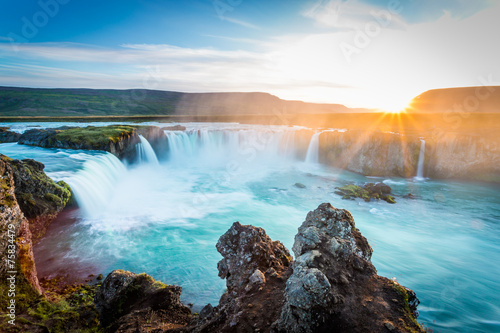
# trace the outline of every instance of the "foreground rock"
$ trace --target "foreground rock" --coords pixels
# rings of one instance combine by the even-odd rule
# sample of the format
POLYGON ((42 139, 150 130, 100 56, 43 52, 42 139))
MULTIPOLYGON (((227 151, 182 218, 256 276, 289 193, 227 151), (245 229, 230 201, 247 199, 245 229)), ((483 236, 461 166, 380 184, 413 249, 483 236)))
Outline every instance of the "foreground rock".
POLYGON ((352 184, 341 187, 337 187, 338 191, 335 191, 334 193, 342 196, 342 198, 347 200, 356 198, 360 198, 368 202, 372 199, 379 200, 383 200, 389 203, 394 204, 396 203, 395 198, 391 194, 392 188, 382 183, 367 183, 362 187, 352 184))
POLYGON ((51 148, 98 150, 108 151, 121 159, 128 159, 133 160, 136 155, 136 144, 140 142, 139 134, 147 139, 153 147, 159 151, 166 145, 166 137, 164 133, 159 127, 151 126, 109 125, 111 126, 98 127, 90 126, 81 128, 79 127, 62 127, 54 129, 32 129, 25 132, 19 139, 19 143, 22 144, 51 148))
POLYGON ((285 297, 286 301, 276 326, 278 332, 387 332, 387 330, 397 332, 421 332, 422 330, 416 321, 416 306, 418 302, 414 293, 386 278, 378 276, 375 268, 370 261, 372 250, 366 239, 355 226, 354 220, 348 211, 335 208, 325 202, 308 215, 295 238, 293 249, 296 259, 292 266, 293 272, 286 284, 285 297))
POLYGON ((227 291, 221 298, 218 306, 205 312, 195 327, 190 328, 195 332, 233 332, 238 331, 245 332, 257 329, 269 328, 279 315, 280 309, 284 302, 284 297, 283 293, 286 279, 290 272, 288 271, 292 258, 286 248, 279 241, 273 241, 268 237, 263 229, 250 226, 244 226, 236 221, 227 232, 221 236, 216 246, 223 258, 218 264, 219 276, 226 279, 227 291))
POLYGON ((191 320, 191 312, 189 308, 180 303, 181 287, 175 286, 169 286, 157 281, 145 274, 135 274, 120 270, 115 270, 108 275, 95 295, 95 305, 100 315, 101 325, 107 328, 107 332, 142 332, 146 330, 160 329, 164 330, 184 327, 191 320))
POLYGON ((21 134, 14 132, 9 131, 9 128, 1 127, 0 128, 0 143, 4 143, 17 142, 19 139, 21 135, 21 134))
POLYGON ((33 160, 14 160, 0 154, 0 249, 3 254, 12 254, 9 261, 3 259, 0 264, 0 275, 8 271, 18 271, 23 275, 19 278, 27 281, 29 286, 39 293, 43 292, 37 278, 32 248, 32 243, 44 235, 46 229, 50 223, 69 201, 71 196, 69 186, 63 182, 56 183, 43 172, 44 165, 33 160))
POLYGON ((309 214, 299 230, 293 248, 297 260, 292 263, 288 252, 281 243, 272 241, 265 233, 263 229, 242 225, 237 222, 220 238, 216 248, 224 257, 218 265, 220 278, 225 278, 228 291, 221 297, 219 306, 213 308, 209 306, 205 307, 197 322, 184 330, 195 332, 232 332, 237 331, 284 332, 424 332, 416 321, 418 300, 413 292, 386 278, 378 276, 375 268, 370 261, 372 249, 356 227, 349 211, 337 209, 325 203, 309 214))

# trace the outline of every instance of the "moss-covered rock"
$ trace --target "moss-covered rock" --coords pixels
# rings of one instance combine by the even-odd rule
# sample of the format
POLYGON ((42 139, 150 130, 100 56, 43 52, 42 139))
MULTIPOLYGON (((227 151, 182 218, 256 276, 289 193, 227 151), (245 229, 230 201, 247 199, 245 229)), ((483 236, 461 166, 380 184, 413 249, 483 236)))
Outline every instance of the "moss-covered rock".
MULTIPOLYGON (((17 282, 18 292, 16 296, 16 313, 15 326, 8 324, 7 320, 3 320, 0 324, 0 332, 22 333, 27 332, 47 332, 62 333, 71 332, 92 333, 103 332, 99 325, 98 314, 95 308, 93 301, 98 285, 71 285, 52 293, 51 286, 51 281, 45 282, 44 287, 50 295, 50 299, 34 292, 29 282, 25 280, 21 280, 17 282)), ((5 286, 0 285, 0 291, 4 291, 5 286)), ((6 313, 0 316, 6 316, 6 313)))
POLYGON ((159 127, 151 126, 129 125, 110 125, 107 126, 67 127, 62 127, 54 129, 32 129, 25 132, 19 139, 19 143, 22 144, 51 148, 98 150, 107 151, 120 158, 131 159, 135 154, 135 145, 140 142, 139 135, 143 135, 152 145, 155 149, 160 150, 161 145, 166 145, 166 137, 163 131, 159 127))
POLYGON ((383 200, 389 203, 394 204, 396 203, 395 198, 391 195, 392 189, 388 185, 381 183, 367 183, 362 187, 357 185, 351 184, 346 185, 342 187, 337 187, 335 192, 334 193, 342 196, 342 199, 350 200, 351 199, 360 198, 368 202, 372 199, 379 200, 383 200))
POLYGON ((108 275, 95 295, 95 305, 100 314, 101 324, 106 327, 108 332, 123 331, 123 328, 128 326, 132 322, 137 323, 138 326, 149 326, 151 329, 151 323, 146 322, 148 317, 153 317, 158 318, 154 324, 158 327, 181 327, 186 325, 191 319, 191 311, 180 302, 181 287, 167 285, 155 280, 150 276, 146 274, 136 274, 121 270, 115 270, 108 275))
POLYGON ((47 176, 43 170, 45 166, 41 163, 30 159, 24 160, 11 160, 8 162, 14 173, 15 187, 15 195, 18 203, 24 215, 30 222, 30 229, 33 235, 33 240, 36 240, 43 236, 48 225, 56 216, 71 200, 71 190, 68 184, 62 181, 56 183, 51 178, 47 176))

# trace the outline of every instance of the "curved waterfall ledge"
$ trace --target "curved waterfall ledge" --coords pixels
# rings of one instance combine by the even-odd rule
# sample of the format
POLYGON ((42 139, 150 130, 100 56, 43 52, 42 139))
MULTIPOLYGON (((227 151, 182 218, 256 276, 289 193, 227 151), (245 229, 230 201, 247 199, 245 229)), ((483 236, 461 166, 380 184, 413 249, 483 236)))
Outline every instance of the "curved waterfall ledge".
POLYGON ((94 126, 82 127, 62 127, 54 129, 30 129, 23 133, 17 143, 22 144, 50 148, 78 149, 91 150, 101 150, 110 152, 119 158, 134 161, 137 155, 136 144, 142 144, 140 136, 146 139, 151 146, 161 151, 161 146, 165 144, 165 135, 163 130, 155 126, 116 125, 98 127, 94 126))
POLYGON ((100 127, 62 127, 54 129, 29 129, 21 135, 9 132, 3 133, 10 140, 21 144, 52 148, 99 150, 107 151, 128 162, 145 161, 155 163, 170 158, 180 159, 181 155, 185 159, 205 151, 208 156, 225 149, 250 154, 260 153, 264 151, 282 155, 314 165, 322 164, 368 176, 381 177, 400 177, 417 180, 434 179, 455 179, 500 183, 500 155, 498 149, 500 142, 496 136, 482 137, 451 133, 437 137, 431 136, 419 136, 402 133, 393 133, 376 131, 372 132, 353 130, 324 129, 315 131, 301 128, 281 128, 277 130, 268 130, 257 127, 243 129, 238 128, 214 129, 209 128, 195 129, 179 125, 166 127, 129 125, 111 125, 100 127))

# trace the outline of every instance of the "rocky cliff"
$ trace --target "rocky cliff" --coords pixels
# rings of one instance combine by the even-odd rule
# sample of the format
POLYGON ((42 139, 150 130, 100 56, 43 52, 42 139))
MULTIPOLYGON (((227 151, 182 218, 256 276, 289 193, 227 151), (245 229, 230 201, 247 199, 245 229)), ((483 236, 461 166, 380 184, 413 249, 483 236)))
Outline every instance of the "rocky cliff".
POLYGON ((50 148, 97 150, 107 151, 122 159, 129 159, 133 160, 136 155, 136 144, 140 142, 139 135, 144 136, 156 150, 161 151, 165 150, 163 145, 166 145, 166 137, 164 133, 159 127, 151 126, 109 125, 111 126, 100 127, 90 126, 81 128, 79 127, 62 127, 54 129, 31 129, 22 134, 18 142, 21 144, 50 148))
POLYGON ((416 176, 421 146, 421 139, 425 139, 424 172, 425 177, 440 179, 450 179, 473 180, 492 182, 500 182, 500 137, 496 135, 481 136, 450 133, 435 135, 429 132, 427 136, 420 137, 393 133, 371 132, 350 130, 345 132, 326 131, 320 135, 320 162, 336 167, 368 176, 395 177, 401 177, 408 178, 416 176))
POLYGON ((48 225, 65 206, 70 201, 71 193, 68 185, 63 182, 56 183, 43 172, 44 164, 31 160, 13 160, 0 154, 0 249, 4 259, 0 263, 0 275, 4 274, 9 271, 14 271, 20 273, 19 277, 22 281, 26 280, 38 293, 43 292, 38 281, 32 249, 32 243, 43 236, 48 225))

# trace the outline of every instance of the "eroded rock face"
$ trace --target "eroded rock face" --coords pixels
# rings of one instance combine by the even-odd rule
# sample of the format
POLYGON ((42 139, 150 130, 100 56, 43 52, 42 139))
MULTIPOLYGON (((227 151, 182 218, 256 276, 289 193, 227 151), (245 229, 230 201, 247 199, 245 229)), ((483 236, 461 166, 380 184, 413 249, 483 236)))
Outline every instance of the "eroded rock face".
POLYGON ((155 280, 147 274, 137 274, 120 270, 115 270, 108 275, 97 292, 95 298, 95 305, 100 315, 101 326, 106 327, 108 332, 138 332, 146 328, 151 329, 155 328, 172 329, 185 326, 191 320, 191 311, 179 301, 182 288, 177 286, 169 286, 155 280))
POLYGON ((263 229, 250 226, 243 226, 239 222, 235 222, 232 226, 225 234, 220 237, 216 247, 224 258, 218 263, 219 277, 226 278, 226 284, 229 292, 239 292, 243 289, 247 289, 256 284, 261 284, 265 283, 264 273, 271 269, 278 271, 282 271, 291 264, 292 259, 288 251, 280 241, 273 241, 268 237, 263 229))
POLYGON ((287 249, 279 241, 273 241, 268 237, 263 229, 235 222, 227 232, 221 236, 216 246, 223 258, 218 264, 219 276, 226 279, 227 291, 221 298, 218 306, 213 309, 206 308, 198 323, 189 330, 196 332, 219 332, 252 331, 257 328, 264 331, 268 331, 278 316, 284 301, 283 293, 286 279, 289 274, 288 270, 292 259, 287 249))
POLYGON ((30 159, 25 160, 11 160, 9 163, 12 169, 15 183, 15 196, 20 207, 25 216, 29 221, 29 226, 32 236, 33 241, 36 241, 44 235, 49 224, 57 215, 69 202, 71 198, 71 191, 68 185, 62 181, 56 183, 43 172, 45 166, 41 163, 30 159))
MULTIPOLYGON (((306 219, 299 229, 293 248, 296 259, 292 266, 293 272, 286 284, 285 303, 275 329, 280 332, 386 332, 387 324, 393 326, 394 330, 407 331, 407 327, 419 332, 421 328, 416 324, 414 315, 406 310, 410 296, 406 290, 389 279, 378 276, 375 268, 370 262, 372 250, 366 239, 355 226, 353 218, 348 211, 335 208, 326 202, 308 214, 306 219)), ((419 302, 412 299, 412 303, 419 302)))
POLYGON ((42 293, 37 276, 32 249, 32 245, 31 234, 28 221, 25 217, 16 199, 15 188, 14 171, 11 166, 12 160, 5 156, 0 154, 0 252, 4 256, 0 263, 0 275, 2 283, 6 281, 2 276, 9 271, 18 271, 38 293, 42 293))

